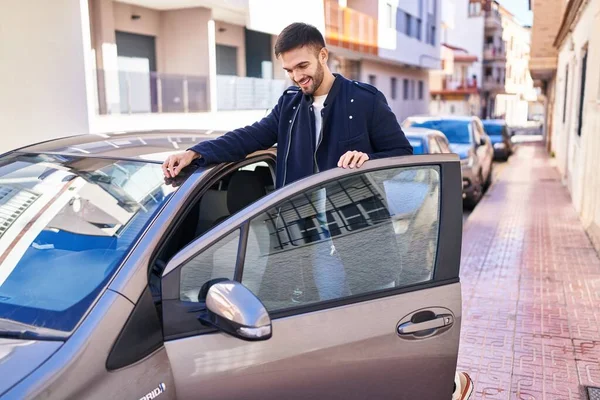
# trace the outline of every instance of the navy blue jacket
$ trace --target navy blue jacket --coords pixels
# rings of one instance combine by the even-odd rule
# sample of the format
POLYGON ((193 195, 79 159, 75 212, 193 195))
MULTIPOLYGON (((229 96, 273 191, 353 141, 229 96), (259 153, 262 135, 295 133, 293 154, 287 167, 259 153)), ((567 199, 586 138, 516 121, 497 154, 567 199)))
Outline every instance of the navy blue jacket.
POLYGON ((322 111, 323 121, 323 129, 320 143, 316 144, 315 120, 311 96, 304 95, 298 87, 290 87, 283 94, 269 115, 250 126, 234 130, 214 140, 202 142, 190 148, 202 156, 198 161, 200 165, 239 161, 255 151, 268 149, 277 143, 276 187, 281 187, 319 171, 335 168, 341 156, 348 151, 358 151, 366 153, 373 159, 412 154, 413 150, 400 127, 396 117, 388 105, 384 95, 371 85, 349 80, 338 74, 327 97, 322 111))

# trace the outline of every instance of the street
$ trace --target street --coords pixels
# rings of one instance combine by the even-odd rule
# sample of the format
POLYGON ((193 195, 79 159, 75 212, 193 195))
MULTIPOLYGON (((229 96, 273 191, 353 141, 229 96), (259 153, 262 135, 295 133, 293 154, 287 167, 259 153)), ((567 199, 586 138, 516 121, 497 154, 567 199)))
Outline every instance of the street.
POLYGON ((508 163, 495 166, 496 180, 481 202, 469 216, 464 228, 461 270, 463 313, 458 369, 469 373, 475 382, 474 399, 584 399, 584 385, 597 386, 600 382, 600 344, 598 340, 600 329, 600 261, 571 204, 567 190, 562 185, 550 158, 544 152, 543 143, 522 143, 508 163))

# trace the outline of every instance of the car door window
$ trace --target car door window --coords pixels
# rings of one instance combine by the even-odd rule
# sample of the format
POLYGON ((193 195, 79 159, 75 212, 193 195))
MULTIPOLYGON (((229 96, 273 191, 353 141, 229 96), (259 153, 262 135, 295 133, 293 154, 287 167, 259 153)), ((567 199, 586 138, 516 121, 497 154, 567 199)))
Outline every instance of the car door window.
POLYGON ((440 198, 440 175, 438 166, 388 169, 358 174, 330 182, 315 189, 289 199, 251 220, 243 268, 242 282, 261 299, 270 312, 313 303, 404 287, 432 280, 438 237, 440 198))
POLYGON ((238 229, 223 238, 209 248, 192 259, 182 266, 180 276, 180 300, 192 302, 197 302, 199 292, 202 286, 211 279, 220 278, 233 279, 234 277, 240 234, 238 229))

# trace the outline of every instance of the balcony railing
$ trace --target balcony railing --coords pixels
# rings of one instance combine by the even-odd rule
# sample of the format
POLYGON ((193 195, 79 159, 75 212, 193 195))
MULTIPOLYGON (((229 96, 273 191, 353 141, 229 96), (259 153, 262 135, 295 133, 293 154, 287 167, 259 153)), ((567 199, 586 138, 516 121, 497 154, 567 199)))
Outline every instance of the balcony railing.
POLYGON ((503 46, 486 45, 484 48, 484 60, 502 60, 506 58, 506 52, 503 46))
POLYGON ((452 77, 448 77, 442 81, 442 90, 431 90, 432 94, 468 94, 473 93, 473 94, 478 92, 478 84, 476 79, 468 78, 461 79, 457 79, 452 77))
POLYGON ((324 0, 325 14, 326 36, 328 44, 345 48, 354 51, 376 55, 378 54, 378 24, 377 19, 371 16, 346 7, 340 7, 338 0, 324 0))
POLYGON ((490 76, 486 76, 483 81, 484 90, 485 89, 496 89, 500 88, 504 86, 504 79, 500 78, 501 77, 490 76))
POLYGON ((218 110, 241 110, 264 109, 272 108, 277 102, 279 98, 285 89, 287 83, 283 80, 278 80, 220 75, 217 78, 217 106, 218 110))
POLYGON ((96 70, 95 74, 97 82, 98 98, 97 110, 99 114, 165 113, 201 112, 209 110, 209 91, 208 78, 204 76, 192 76, 151 72, 113 71, 96 70))
POLYGON ((501 16, 500 12, 496 9, 493 8, 485 12, 485 27, 488 28, 500 28, 502 27, 501 16))

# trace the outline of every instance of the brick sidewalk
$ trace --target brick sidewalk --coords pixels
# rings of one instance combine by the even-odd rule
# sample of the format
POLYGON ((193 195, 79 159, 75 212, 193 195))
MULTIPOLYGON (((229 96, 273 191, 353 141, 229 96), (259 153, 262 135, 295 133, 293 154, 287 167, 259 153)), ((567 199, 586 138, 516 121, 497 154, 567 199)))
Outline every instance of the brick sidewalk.
POLYGON ((530 400, 587 399, 582 385, 600 386, 600 261, 582 227, 569 197, 541 144, 523 144, 511 159, 484 199, 471 215, 464 228, 461 273, 463 300, 463 317, 458 369, 469 372, 475 383, 474 399, 525 399, 530 400))

